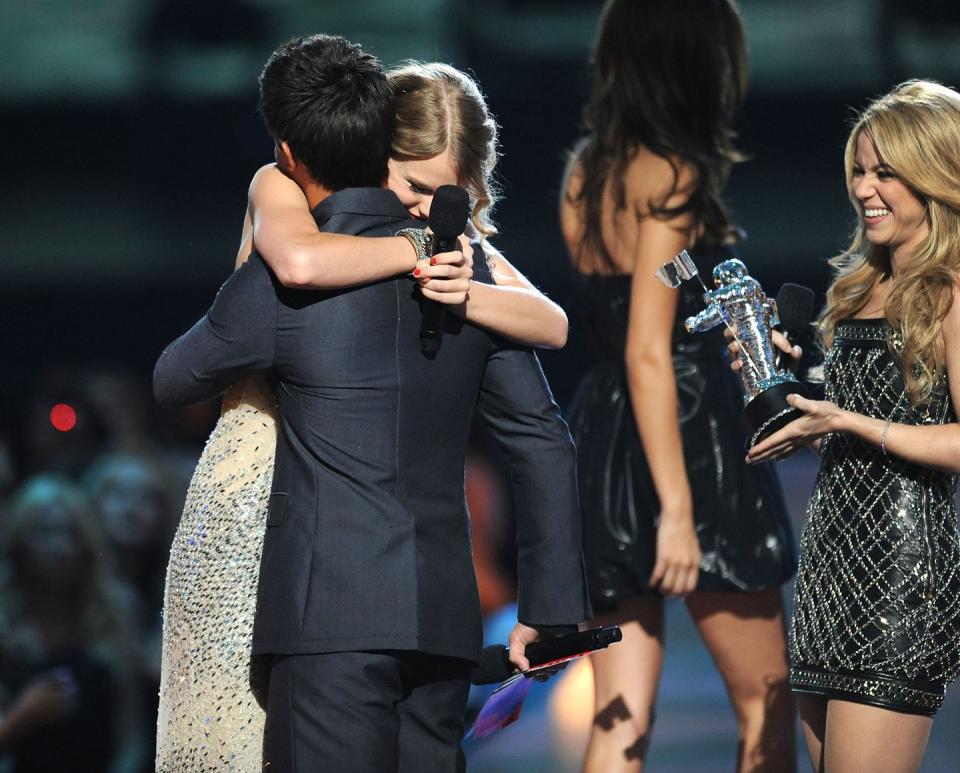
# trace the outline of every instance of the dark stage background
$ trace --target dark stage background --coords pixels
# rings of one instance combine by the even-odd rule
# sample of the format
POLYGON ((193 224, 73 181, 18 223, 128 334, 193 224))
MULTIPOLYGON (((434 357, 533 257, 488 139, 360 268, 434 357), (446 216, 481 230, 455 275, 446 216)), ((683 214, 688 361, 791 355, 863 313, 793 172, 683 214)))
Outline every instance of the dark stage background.
MULTIPOLYGON (((0 121, 4 136, 0 280, 3 321, 15 367, 3 369, 4 388, 22 390, 39 368, 112 361, 145 373, 165 342, 200 314, 232 266, 250 176, 271 157, 271 145, 255 111, 256 75, 277 42, 310 31, 335 31, 374 50, 388 66, 408 57, 445 60, 476 74, 502 127, 501 181, 505 198, 498 208, 499 246, 546 291, 565 305, 570 298, 570 277, 555 218, 563 154, 577 135, 580 108, 588 89, 588 57, 599 2, 492 0, 478 14, 457 0, 430 0, 416 4, 379 0, 351 4, 296 0, 37 0, 27 3, 0 1, 0 121)), ((772 293, 782 280, 807 282, 820 289, 826 280, 825 260, 842 246, 852 222, 841 175, 842 146, 851 112, 904 77, 934 77, 954 84, 960 60, 956 4, 930 1, 917 6, 861 0, 749 0, 742 4, 752 55, 752 85, 739 127, 741 148, 752 157, 732 174, 728 197, 749 238, 741 247, 747 263, 772 293)), ((567 397, 584 360, 575 319, 572 346, 543 356, 559 398, 567 397)))
MULTIPOLYGON (((571 276, 557 227, 556 204, 565 151, 577 136, 580 107, 588 93, 588 59, 599 3, 576 0, 455 0, 327 2, 316 0, 0 0, 0 125, 3 135, 3 181, 0 199, 0 320, 6 364, 0 370, 0 497, 10 493, 27 475, 50 468, 46 455, 71 442, 51 435, 43 420, 54 401, 90 402, 90 383, 123 383, 116 393, 100 391, 96 419, 80 414, 77 428, 99 438, 137 420, 186 472, 194 462, 217 409, 187 415, 155 410, 145 395, 150 372, 160 349, 201 315, 233 265, 250 177, 271 158, 271 144, 256 113, 256 77, 269 52, 285 38, 319 31, 340 33, 376 52, 388 67, 408 57, 444 60, 476 74, 502 127, 499 178, 505 195, 495 214, 502 233, 495 242, 515 264, 571 313, 571 343, 561 352, 543 352, 542 361, 561 404, 566 403, 589 358, 571 303, 571 276)), ((751 88, 739 125, 739 146, 752 157, 733 172, 728 194, 738 222, 748 231, 742 257, 772 295, 782 281, 804 282, 821 293, 827 279, 826 259, 841 249, 853 222, 841 172, 842 148, 852 111, 906 77, 927 77, 960 86, 960 7, 954 2, 907 3, 881 0, 745 0, 741 3, 751 50, 751 88)), ((661 770, 726 770, 733 751, 725 749, 714 758, 686 763, 683 750, 660 760, 661 770)), ((956 738, 940 729, 925 770, 958 770, 945 761, 960 759, 956 738)), ((799 476, 793 506, 798 514, 809 489, 809 468, 790 468, 799 476)), ((93 445, 80 445, 61 469, 77 475, 93 445)), ((510 770, 509 755, 487 764, 475 750, 475 770, 510 770)), ((575 769, 578 750, 543 769, 575 769)), ((731 744, 732 724, 721 731, 722 744, 731 744)), ((534 711, 529 723, 554 721, 534 711)), ((713 695, 723 713, 722 687, 713 695)), ((707 658, 691 644, 691 658, 707 658)))

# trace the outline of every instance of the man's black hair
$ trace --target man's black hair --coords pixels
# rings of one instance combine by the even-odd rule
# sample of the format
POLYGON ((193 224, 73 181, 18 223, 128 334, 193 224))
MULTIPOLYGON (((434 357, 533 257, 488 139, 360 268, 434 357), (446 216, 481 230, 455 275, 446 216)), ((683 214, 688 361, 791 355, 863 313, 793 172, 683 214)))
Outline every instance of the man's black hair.
POLYGON ((390 88, 378 59, 341 37, 320 34, 305 38, 297 38, 279 47, 269 58, 259 78, 260 96, 259 108, 268 129, 277 143, 286 141, 293 155, 305 165, 316 182, 331 190, 353 187, 379 187, 385 182, 393 132, 394 114, 390 88))

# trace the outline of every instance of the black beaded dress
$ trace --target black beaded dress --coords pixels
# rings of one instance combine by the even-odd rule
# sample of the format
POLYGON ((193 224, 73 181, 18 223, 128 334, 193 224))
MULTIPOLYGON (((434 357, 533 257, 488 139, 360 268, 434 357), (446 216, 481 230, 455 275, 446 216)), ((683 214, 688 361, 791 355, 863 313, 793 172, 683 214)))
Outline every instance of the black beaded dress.
MULTIPOLYGON (((681 285, 672 340, 673 362, 677 382, 679 417, 687 473, 692 491, 695 523, 702 554, 697 591, 749 591, 775 587, 788 580, 796 568, 796 550, 778 480, 771 465, 748 466, 744 461, 746 436, 741 425, 742 389, 738 377, 729 369, 722 329, 692 335, 684 330, 683 320, 704 307, 696 281, 681 285)), ((648 583, 654 567, 659 501, 651 478, 630 403, 624 360, 631 280, 629 275, 580 275, 577 313, 590 336, 597 361, 582 379, 567 417, 577 446, 585 561, 595 611, 613 611, 619 602, 642 595, 657 595, 648 583)), ((708 276, 719 261, 735 256, 728 248, 693 254, 701 275, 708 276)))
MULTIPOLYGON (((942 703, 946 688, 960 671, 960 551, 955 504, 956 476, 907 462, 844 432, 825 436, 821 449, 821 464, 804 527, 791 637, 791 686, 795 691, 879 706, 903 712, 933 715, 942 703)), ((826 398, 842 408, 872 417, 904 424, 942 424, 956 421, 946 381, 939 383, 927 404, 917 407, 908 400, 897 358, 890 352, 901 347, 900 337, 881 319, 859 319, 840 322, 825 362, 826 398)))

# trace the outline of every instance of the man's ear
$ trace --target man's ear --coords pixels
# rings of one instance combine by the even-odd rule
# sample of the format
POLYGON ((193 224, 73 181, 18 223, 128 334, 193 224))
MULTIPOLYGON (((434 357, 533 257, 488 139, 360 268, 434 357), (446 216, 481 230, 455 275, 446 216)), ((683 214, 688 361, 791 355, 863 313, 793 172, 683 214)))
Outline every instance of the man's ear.
POLYGON ((275 156, 279 167, 290 175, 296 170, 299 165, 297 158, 295 157, 286 141, 281 141, 275 145, 275 156))

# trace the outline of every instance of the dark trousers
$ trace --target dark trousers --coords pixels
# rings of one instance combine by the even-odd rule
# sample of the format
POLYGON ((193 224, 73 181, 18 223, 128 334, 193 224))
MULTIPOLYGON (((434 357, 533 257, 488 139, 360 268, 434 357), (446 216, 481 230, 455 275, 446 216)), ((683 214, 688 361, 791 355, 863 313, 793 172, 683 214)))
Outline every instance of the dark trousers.
POLYGON ((266 755, 271 773, 395 773, 463 773, 466 762, 461 747, 471 664, 465 660, 410 651, 376 651, 277 656, 271 667, 266 724, 266 755))

